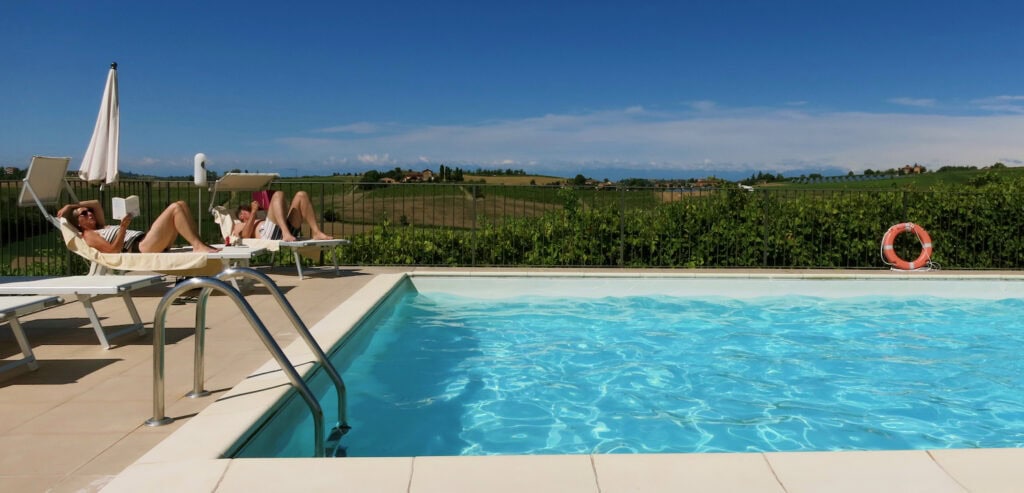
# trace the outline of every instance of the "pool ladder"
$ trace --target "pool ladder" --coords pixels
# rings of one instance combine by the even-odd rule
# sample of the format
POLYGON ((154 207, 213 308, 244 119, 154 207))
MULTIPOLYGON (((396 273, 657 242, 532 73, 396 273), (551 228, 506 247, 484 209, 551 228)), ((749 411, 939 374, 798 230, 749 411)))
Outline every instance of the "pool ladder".
POLYGON ((165 415, 165 398, 164 357, 166 312, 171 304, 184 293, 202 287, 196 308, 196 325, 193 390, 186 395, 192 399, 210 394, 204 388, 204 365, 206 309, 208 299, 214 290, 223 293, 233 300, 279 365, 293 386, 309 407, 313 416, 315 457, 323 457, 329 453, 333 455, 340 439, 350 428, 347 422, 345 385, 339 374, 293 308, 275 284, 268 276, 249 268, 234 267, 225 270, 213 277, 190 278, 180 283, 167 292, 158 305, 154 317, 153 360, 153 416, 144 423, 148 426, 161 426, 175 421, 165 415), (225 281, 233 281, 240 278, 264 284, 284 311, 334 384, 338 398, 338 421, 325 440, 322 408, 307 385, 241 293, 225 281))

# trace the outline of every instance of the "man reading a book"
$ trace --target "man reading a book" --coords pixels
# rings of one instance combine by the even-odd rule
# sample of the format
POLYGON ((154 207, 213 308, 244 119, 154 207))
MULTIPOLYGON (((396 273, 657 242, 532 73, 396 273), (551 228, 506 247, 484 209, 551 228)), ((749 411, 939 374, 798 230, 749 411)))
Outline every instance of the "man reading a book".
POLYGON ((307 193, 299 190, 292 199, 290 205, 286 205, 285 192, 277 191, 271 196, 265 219, 258 217, 257 213, 261 207, 257 201, 252 201, 247 208, 245 205, 238 207, 237 216, 240 222, 234 226, 232 234, 242 238, 259 238, 273 240, 295 241, 301 232, 303 222, 309 226, 312 240, 328 240, 333 238, 322 231, 318 225, 311 201, 307 193))
POLYGON ((58 215, 67 219, 71 225, 76 226, 86 243, 100 252, 109 253, 148 253, 163 252, 171 247, 179 235, 191 245, 194 251, 210 253, 220 251, 208 245, 199 238, 193 217, 186 203, 182 201, 173 202, 160 214, 146 232, 127 229, 133 218, 133 214, 128 214, 120 220, 120 225, 106 225, 104 212, 99 202, 94 200, 65 205, 58 211, 58 215))

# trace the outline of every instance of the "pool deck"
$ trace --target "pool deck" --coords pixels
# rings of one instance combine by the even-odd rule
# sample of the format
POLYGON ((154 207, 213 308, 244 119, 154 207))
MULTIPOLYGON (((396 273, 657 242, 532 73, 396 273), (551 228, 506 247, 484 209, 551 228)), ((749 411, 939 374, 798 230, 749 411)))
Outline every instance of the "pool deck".
MULTIPOLYGON (((40 366, 34 373, 21 368, 0 375, 0 491, 190 491, 318 491, 335 490, 387 492, 646 492, 691 491, 797 492, 840 491, 891 492, 1019 492, 1024 484, 1024 449, 933 450, 929 451, 464 457, 305 459, 217 459, 192 455, 174 455, 172 433, 203 420, 196 414, 217 402, 204 416, 235 401, 236 407, 246 399, 227 397, 260 378, 249 376, 269 360, 269 353, 225 296, 213 296, 208 311, 206 386, 213 394, 196 400, 182 397, 192 387, 194 304, 172 307, 167 316, 166 384, 167 412, 176 422, 163 427, 147 427, 142 423, 152 415, 152 337, 128 335, 115 339, 112 350, 101 349, 79 302, 71 302, 21 319, 40 366)), ((340 278, 327 271, 313 274, 301 282, 288 267, 267 271, 319 338, 315 325, 345 303, 351 303, 362 288, 393 273, 438 271, 544 273, 536 269, 429 269, 345 267, 340 278)), ((246 297, 283 347, 298 339, 289 322, 266 291, 258 288, 246 297)), ((881 271, 830 271, 558 270, 553 273, 582 272, 604 274, 649 273, 749 275, 784 274, 806 275, 885 274, 881 271)), ((115 329, 131 322, 122 302, 116 298, 95 303, 104 325, 115 329)), ((156 306, 169 284, 135 292, 134 300, 149 328, 156 306)), ((15 358, 21 354, 6 324, 0 327, 0 358, 15 358)), ((1021 277, 1022 273, 941 271, 922 275, 971 275, 1021 277)))

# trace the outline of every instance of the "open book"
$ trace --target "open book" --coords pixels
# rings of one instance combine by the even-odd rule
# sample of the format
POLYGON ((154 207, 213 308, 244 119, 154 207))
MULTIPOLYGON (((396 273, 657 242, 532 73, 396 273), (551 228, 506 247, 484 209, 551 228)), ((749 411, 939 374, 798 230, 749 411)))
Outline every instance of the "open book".
POLYGON ((114 220, 119 220, 130 214, 134 217, 138 217, 140 213, 139 197, 135 195, 132 195, 128 197, 114 197, 112 200, 112 216, 114 220))

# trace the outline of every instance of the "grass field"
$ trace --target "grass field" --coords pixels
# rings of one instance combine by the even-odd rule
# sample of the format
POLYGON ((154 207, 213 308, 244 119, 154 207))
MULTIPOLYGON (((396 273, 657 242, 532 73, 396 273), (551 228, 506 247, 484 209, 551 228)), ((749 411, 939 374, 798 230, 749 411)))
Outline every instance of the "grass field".
MULTIPOLYGON (((552 176, 538 175, 502 176, 482 176, 466 174, 464 177, 466 183, 483 181, 486 185, 499 185, 522 186, 531 185, 532 182, 537 185, 545 185, 554 182, 561 182, 572 181, 570 179, 552 176)), ((276 182, 322 182, 345 183, 355 183, 360 181, 361 176, 320 176, 287 178, 283 177, 277 179, 276 182)))
MULTIPOLYGON (((941 185, 960 186, 967 186, 986 176, 1011 179, 1024 177, 1024 167, 1008 167, 1002 168, 953 170, 940 172, 929 172, 919 175, 903 176, 864 181, 849 179, 845 177, 833 177, 827 182, 809 184, 786 182, 762 184, 754 186, 775 189, 817 190, 926 190, 932 187, 941 185)), ((466 174, 464 186, 468 186, 481 181, 486 185, 527 186, 533 184, 541 186, 556 182, 572 182, 571 178, 540 175, 507 176, 479 176, 466 174)), ((281 178, 277 181, 284 184, 299 182, 303 183, 320 182, 339 184, 344 183, 354 183, 359 181, 360 176, 324 176, 320 177, 281 178)))
POLYGON ((546 185, 553 182, 562 182, 571 181, 570 179, 551 176, 537 175, 509 176, 486 176, 466 175, 465 178, 472 181, 483 180, 486 184, 491 185, 525 186, 533 184, 542 185, 546 185))

